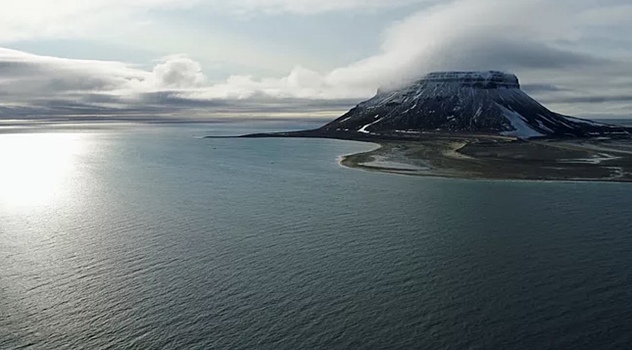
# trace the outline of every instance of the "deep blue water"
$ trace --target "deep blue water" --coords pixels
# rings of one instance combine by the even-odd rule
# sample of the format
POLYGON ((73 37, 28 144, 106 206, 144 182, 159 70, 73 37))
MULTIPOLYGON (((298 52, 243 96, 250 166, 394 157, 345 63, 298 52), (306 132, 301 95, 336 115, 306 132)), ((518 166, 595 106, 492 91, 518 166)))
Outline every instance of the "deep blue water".
POLYGON ((381 174, 340 167, 336 157, 373 148, 370 144, 329 140, 277 139, 201 139, 205 134, 224 135, 267 129, 295 129, 306 125, 219 124, 143 126, 11 134, 0 134, 0 349, 564 349, 627 349, 632 342, 632 185, 620 184, 449 180, 381 174))

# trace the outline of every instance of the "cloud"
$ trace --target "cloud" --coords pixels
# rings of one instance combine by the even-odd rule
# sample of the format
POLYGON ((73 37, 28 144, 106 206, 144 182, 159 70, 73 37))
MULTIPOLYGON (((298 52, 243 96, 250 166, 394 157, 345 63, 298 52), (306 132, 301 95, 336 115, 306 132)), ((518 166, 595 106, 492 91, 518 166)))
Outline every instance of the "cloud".
POLYGON ((6 94, 29 97, 40 94, 61 94, 71 91, 106 91, 118 89, 135 89, 146 81, 151 78, 150 74, 133 68, 121 62, 103 61, 77 60, 35 55, 13 50, 0 48, 0 90, 6 94))
POLYGON ((598 104, 618 102, 625 102, 632 103, 632 94, 627 95, 610 95, 580 96, 576 96, 564 98, 557 99, 557 102, 564 103, 588 103, 592 104, 594 103, 598 104))
MULTIPOLYGON (((158 60, 153 68, 148 70, 120 62, 73 60, 32 55, 17 51, 0 49, 0 101, 15 111, 18 105, 40 108, 50 114, 56 111, 84 113, 171 113, 191 110, 223 112, 238 111, 292 111, 343 110, 364 99, 372 96, 379 87, 397 85, 417 79, 431 70, 500 69, 517 73, 527 90, 540 100, 563 113, 580 115, 595 114, 602 108, 602 101, 623 106, 632 91, 632 74, 629 70, 632 54, 598 54, 578 44, 597 29, 616 25, 626 29, 630 24, 624 21, 609 23, 604 19, 617 9, 627 11, 628 7, 614 2, 611 7, 595 0, 561 0, 553 3, 543 0, 456 0, 442 3, 412 14, 385 30, 379 52, 372 56, 329 71, 318 71, 298 65, 285 76, 264 78, 247 75, 232 75, 222 82, 209 83, 199 63, 183 55, 168 56, 158 60)), ((363 1, 357 0, 341 1, 237 0, 234 4, 250 11, 292 12, 301 13, 313 5, 312 12, 340 10, 364 5, 375 8, 402 5, 410 2, 363 1)), ((169 0, 145 0, 138 6, 194 6, 194 3, 177 4, 169 0)), ((113 9, 123 2, 98 0, 94 3, 113 9)), ((611 108, 620 113, 622 108, 611 108)))
POLYGON ((623 2, 611 1, 608 5, 604 6, 592 7, 580 13, 578 18, 582 21, 595 25, 610 26, 631 25, 630 20, 632 17, 632 4, 629 4, 627 1, 623 2))
POLYGON ((551 84, 544 84, 532 83, 530 84, 523 84, 522 83, 521 88, 528 93, 546 93, 564 91, 566 90, 558 86, 551 84))
POLYGON ((477 40, 465 37, 454 41, 450 47, 438 51, 434 60, 428 67, 443 69, 490 69, 505 70, 528 69, 559 69, 579 67, 595 66, 612 63, 605 59, 590 55, 557 48, 549 44, 526 39, 519 40, 503 38, 492 38, 477 40))
POLYGON ((152 71, 146 71, 125 63, 113 61, 83 60, 61 58, 36 55, 14 50, 0 48, 0 89, 6 94, 21 96, 44 95, 62 95, 75 92, 108 92, 122 95, 171 88, 188 89, 203 86, 206 81, 206 77, 202 72, 199 63, 183 55, 176 55, 165 57, 159 60, 152 71))
MULTIPOLYGON (((613 26, 603 19, 617 9, 622 10, 621 5, 587 0, 550 2, 541 0, 515 0, 510 2, 495 0, 461 0, 439 5, 417 12, 390 27, 385 33, 380 53, 323 74, 306 73, 304 68, 294 70, 288 77, 271 83, 293 91, 314 92, 321 97, 329 98, 370 96, 379 87, 400 85, 417 79, 430 71, 445 70, 479 70, 496 69, 517 73, 523 82, 539 85, 540 89, 533 93, 550 103, 551 108, 580 115, 594 113, 596 107, 588 96, 596 96, 596 101, 603 101, 603 96, 627 96, 632 90, 632 74, 629 69, 632 55, 608 55, 580 45, 582 41, 603 26, 613 26), (285 80, 304 73, 311 85, 309 90, 305 89, 306 84, 299 84, 302 90, 288 87, 285 80), (543 86, 556 87, 546 92, 543 86), (594 16, 595 22, 587 21, 594 16), (530 19, 538 18, 537 24, 530 19)), ((632 27, 631 22, 619 21, 619 28, 632 27)), ((613 103, 625 101, 620 98, 604 99, 613 103)), ((265 81, 259 81, 260 90, 265 91, 265 81)), ((615 36, 622 36, 625 31, 618 31, 615 36)))
POLYGON ((329 72, 316 72, 303 67, 297 67, 286 77, 275 79, 258 79, 248 76, 232 76, 224 83, 196 94, 198 98, 208 98, 228 96, 246 98, 253 95, 262 94, 274 97, 353 98, 369 97, 378 87, 396 85, 417 79, 430 71, 443 70, 472 70, 495 69, 513 71, 520 74, 532 72, 564 72, 594 70, 602 66, 617 66, 613 60, 600 57, 588 52, 568 49, 555 44, 559 41, 572 39, 578 35, 576 20, 586 15, 585 4, 562 1, 556 6, 542 0, 517 0, 509 2, 494 0, 462 0, 436 6, 416 13, 390 27, 385 33, 380 53, 329 72), (524 18, 539 18, 538 25, 533 25, 524 18))
POLYGON ((575 33, 574 25, 563 16, 564 7, 539 0, 516 0, 511 2, 492 0, 463 0, 444 5, 439 5, 414 14, 391 27, 387 32, 379 54, 331 72, 330 81, 360 85, 375 85, 408 81, 433 70, 487 69, 519 70, 525 68, 558 68, 571 65, 577 66, 599 63, 599 59, 585 53, 574 52, 555 46, 554 41, 571 38, 575 33), (533 25, 524 18, 538 18, 538 25, 533 25))
POLYGON ((272 79, 257 81, 249 77, 236 76, 221 84, 209 85, 199 63, 183 55, 172 55, 158 60, 151 71, 120 62, 68 59, 36 55, 18 51, 0 48, 0 119, 77 118, 132 118, 165 117, 177 115, 214 114, 299 113, 316 115, 320 112, 330 110, 341 111, 351 107, 357 101, 344 98, 325 100, 312 93, 314 73, 308 70, 298 69, 288 79, 272 79))
POLYGON ((89 1, 61 0, 52 1, 46 0, 22 0, 8 2, 2 6, 3 10, 0 13, 0 41, 13 41, 34 38, 83 37, 102 37, 112 35, 138 25, 146 18, 142 15, 148 10, 160 8, 166 9, 180 7, 187 7, 195 5, 199 1, 195 0, 180 1, 176 0, 138 0, 134 1, 112 0, 93 0, 89 1))
POLYGON ((205 85, 207 78, 203 73, 199 63, 183 55, 171 56, 163 58, 160 63, 155 66, 153 70, 153 74, 159 87, 182 88, 199 87, 205 85))
POLYGON ((152 21, 151 12, 178 9, 193 9, 223 13, 228 16, 284 14, 285 13, 307 15, 351 10, 356 11, 374 11, 379 9, 398 7, 418 3, 437 1, 438 0, 230 0, 136 0, 132 1, 120 0, 92 0, 88 1, 66 0, 22 0, 18 1, 7 1, 0 12, 0 42, 8 42, 38 38, 104 38, 123 35, 129 31, 146 25, 152 21))
POLYGON ((398 7, 418 3, 429 2, 432 0, 233 0, 230 6, 232 6, 240 11, 250 13, 254 12, 275 13, 316 14, 326 12, 330 12, 348 10, 360 10, 364 11, 390 7, 398 7))
MULTIPOLYGON (((36 55, 18 51, 0 48, 0 104, 3 116, 20 115, 36 116, 68 113, 69 115, 88 114, 92 113, 96 114, 137 113, 144 108, 144 97, 160 91, 170 91, 176 89, 181 92, 201 87, 207 81, 198 63, 183 55, 170 56, 160 59, 151 72, 122 62, 68 59, 36 55)), ((175 108, 167 108, 170 112, 175 108)))

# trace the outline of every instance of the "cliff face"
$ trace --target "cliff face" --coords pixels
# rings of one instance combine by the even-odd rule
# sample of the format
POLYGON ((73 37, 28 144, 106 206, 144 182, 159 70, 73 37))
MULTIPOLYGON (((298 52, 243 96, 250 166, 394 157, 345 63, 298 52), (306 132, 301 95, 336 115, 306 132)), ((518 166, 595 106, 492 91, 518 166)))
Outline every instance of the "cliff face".
POLYGON ((321 128, 321 132, 334 133, 345 132, 371 134, 392 134, 428 131, 464 133, 491 133, 522 138, 549 136, 601 136, 615 134, 629 134, 629 129, 561 115, 548 110, 521 90, 519 81, 516 75, 493 71, 486 72, 445 72, 431 73, 415 83, 400 89, 391 91, 378 91, 377 95, 371 99, 361 103, 346 114, 321 128))

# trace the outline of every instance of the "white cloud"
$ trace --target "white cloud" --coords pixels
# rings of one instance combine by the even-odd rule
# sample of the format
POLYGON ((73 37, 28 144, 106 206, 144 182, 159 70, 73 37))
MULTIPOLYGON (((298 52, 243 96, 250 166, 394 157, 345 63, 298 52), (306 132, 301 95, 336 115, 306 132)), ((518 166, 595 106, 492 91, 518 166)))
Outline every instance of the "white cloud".
POLYGON ((153 69, 153 74, 158 87, 173 88, 181 88, 202 87, 206 82, 206 77, 203 72, 199 63, 183 55, 179 55, 175 56, 169 56, 162 59, 153 69))
MULTIPOLYGON (((466 56, 472 51, 484 50, 489 46, 499 42, 512 43, 519 45, 524 42, 547 41, 570 35, 570 28, 565 28, 565 22, 559 20, 559 8, 541 0, 515 0, 510 2, 493 0, 462 0, 448 5, 440 5, 425 11, 421 11, 394 25, 387 31, 380 54, 331 72, 330 79, 337 84, 370 85, 374 86, 383 84, 396 83, 413 79, 430 70, 475 68, 484 69, 485 62, 478 62, 466 56), (533 25, 523 18, 538 18, 538 25, 533 25), (548 11, 541 11, 545 6, 548 11)), ((503 67, 488 67, 498 69, 503 67)))

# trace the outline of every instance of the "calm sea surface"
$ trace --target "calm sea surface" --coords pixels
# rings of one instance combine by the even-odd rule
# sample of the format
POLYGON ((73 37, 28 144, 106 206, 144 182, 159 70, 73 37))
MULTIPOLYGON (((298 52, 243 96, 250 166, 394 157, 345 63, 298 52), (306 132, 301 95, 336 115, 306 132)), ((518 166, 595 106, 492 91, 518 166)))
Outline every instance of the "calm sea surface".
POLYGON ((628 349, 632 347, 632 184, 467 181, 380 174, 339 167, 337 156, 371 149, 375 145, 331 140, 277 139, 202 139, 204 135, 225 135, 270 129, 296 129, 307 125, 207 124, 203 125, 121 126, 25 131, 0 134, 0 349, 628 349))

